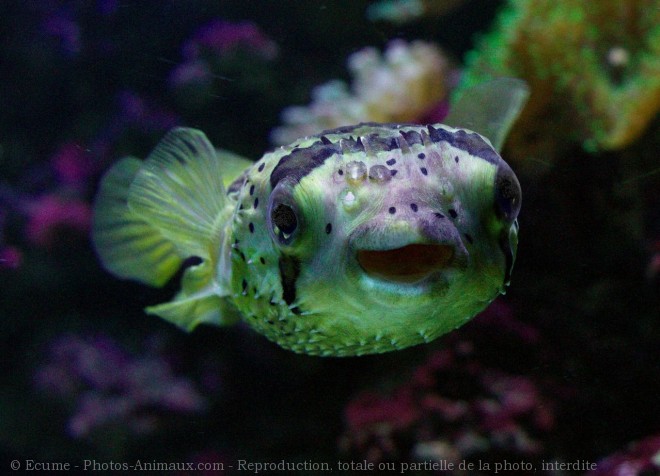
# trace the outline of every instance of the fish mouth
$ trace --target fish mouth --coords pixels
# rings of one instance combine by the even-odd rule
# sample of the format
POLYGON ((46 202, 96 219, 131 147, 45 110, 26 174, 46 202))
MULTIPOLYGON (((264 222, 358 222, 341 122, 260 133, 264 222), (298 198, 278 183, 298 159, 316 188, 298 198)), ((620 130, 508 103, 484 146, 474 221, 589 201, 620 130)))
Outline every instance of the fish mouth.
POLYGON ((396 283, 416 283, 452 266, 456 254, 454 246, 446 244, 421 244, 417 243, 393 249, 381 250, 369 250, 365 249, 357 251, 357 260, 361 268, 369 275, 376 278, 396 283))

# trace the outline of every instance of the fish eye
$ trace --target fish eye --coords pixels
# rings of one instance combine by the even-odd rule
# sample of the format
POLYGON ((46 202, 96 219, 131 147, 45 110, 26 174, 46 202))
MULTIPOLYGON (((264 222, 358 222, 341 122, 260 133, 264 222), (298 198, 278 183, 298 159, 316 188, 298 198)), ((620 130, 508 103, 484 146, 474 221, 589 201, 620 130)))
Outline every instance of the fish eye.
POLYGON ((299 233, 300 225, 300 218, 295 201, 292 195, 291 187, 284 184, 279 184, 270 196, 269 211, 269 215, 270 225, 269 229, 271 236, 276 243, 286 246, 291 245, 299 233))
POLYGON ((276 205, 271 214, 271 220, 274 225, 283 235, 288 236, 292 235, 295 231, 298 224, 296 215, 294 211, 290 206, 281 203, 276 205))
POLYGON ((508 222, 512 222, 517 218, 521 205, 521 188, 518 179, 510 167, 505 162, 500 161, 495 179, 495 212, 498 217, 508 222))

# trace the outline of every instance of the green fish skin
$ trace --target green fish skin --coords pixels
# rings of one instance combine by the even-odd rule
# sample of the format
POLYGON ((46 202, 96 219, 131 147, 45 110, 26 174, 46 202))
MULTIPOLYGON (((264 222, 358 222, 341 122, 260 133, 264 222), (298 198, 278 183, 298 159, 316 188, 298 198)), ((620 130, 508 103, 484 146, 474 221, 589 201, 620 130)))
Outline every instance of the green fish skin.
POLYGON ((104 175, 95 204, 93 242, 103 265, 115 275, 160 287, 184 266, 181 288, 172 301, 145 309, 189 331, 201 323, 228 325, 243 319, 256 330, 284 348, 311 355, 346 356, 384 352, 428 342, 460 326, 485 307, 507 287, 516 254, 521 193, 519 181, 497 151, 525 101, 528 88, 519 80, 503 79, 489 82, 459 100, 444 124, 429 125, 364 123, 330 130, 267 153, 256 163, 213 147, 201 131, 179 127, 169 132, 144 162, 131 156, 121 160, 104 175), (465 121, 469 112, 470 130, 458 126, 455 121, 465 121), (494 136, 495 146, 476 130, 494 136))

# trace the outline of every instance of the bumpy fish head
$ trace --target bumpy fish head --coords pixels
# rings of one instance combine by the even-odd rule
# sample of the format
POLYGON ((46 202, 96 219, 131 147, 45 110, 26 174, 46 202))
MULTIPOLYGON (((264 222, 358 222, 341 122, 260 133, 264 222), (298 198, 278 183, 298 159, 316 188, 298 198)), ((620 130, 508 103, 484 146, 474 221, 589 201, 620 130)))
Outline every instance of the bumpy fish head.
POLYGON ((265 333, 285 347, 309 353, 347 355, 387 351, 429 341, 461 325, 495 298, 507 286, 517 247, 517 217, 521 201, 520 185, 514 173, 485 138, 475 132, 439 125, 431 126, 364 124, 336 130, 300 142, 272 168, 265 224, 279 264, 283 297, 292 308, 296 331, 286 337, 265 333))

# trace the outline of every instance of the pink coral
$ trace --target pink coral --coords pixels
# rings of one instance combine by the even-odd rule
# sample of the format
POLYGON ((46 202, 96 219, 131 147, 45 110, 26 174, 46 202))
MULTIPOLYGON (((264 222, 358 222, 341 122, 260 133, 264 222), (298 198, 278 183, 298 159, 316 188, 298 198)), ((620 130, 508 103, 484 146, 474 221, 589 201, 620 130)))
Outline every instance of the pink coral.
POLYGON ((639 476, 655 474, 660 474, 660 435, 654 435, 632 444, 625 449, 614 454, 602 460, 596 464, 596 469, 587 473, 586 476, 639 476))
POLYGON ((95 171, 94 165, 89 155, 84 148, 77 144, 71 142, 63 145, 58 149, 51 159, 52 166, 56 173, 59 180, 66 185, 77 185, 86 184, 95 171))
POLYGON ((216 19, 201 27, 191 39, 184 45, 183 50, 184 57, 189 60, 198 58, 203 50, 207 50, 219 55, 225 54, 237 48, 245 48, 259 54, 267 59, 273 59, 278 53, 278 45, 265 35, 258 26, 251 22, 242 22, 234 23, 222 20, 216 19))
POLYGON ((25 231, 26 235, 30 242, 38 246, 49 247, 54 245, 58 237, 58 233, 64 230, 72 230, 82 235, 86 235, 90 229, 92 212, 89 204, 76 199, 67 199, 54 194, 49 194, 41 197, 32 202, 27 206, 28 220, 25 231))
POLYGON ((499 338, 514 341, 520 347, 537 345, 539 337, 535 329, 515 319, 507 306, 498 302, 493 309, 489 309, 461 334, 446 340, 447 347, 432 354, 425 363, 416 369, 408 381, 388 395, 380 395, 369 392, 358 396, 348 404, 345 410, 346 430, 341 440, 342 449, 353 458, 366 458, 375 462, 413 459, 418 457, 448 459, 456 460, 505 454, 529 457, 542 455, 544 451, 542 436, 550 433, 555 427, 555 400, 546 393, 544 384, 530 377, 512 373, 481 353, 480 334, 485 333, 492 336, 494 327, 498 329, 499 338))
POLYGON ((110 338, 104 336, 91 338, 72 335, 64 335, 55 340, 50 349, 49 361, 35 374, 35 383, 38 388, 54 396, 75 401, 75 411, 69 420, 68 429, 70 434, 77 438, 86 437, 96 431, 112 426, 123 428, 134 434, 152 433, 160 424, 163 411, 178 413, 198 413, 206 410, 206 401, 188 379, 175 376, 167 362, 160 355, 150 352, 140 356, 131 355, 110 338))

